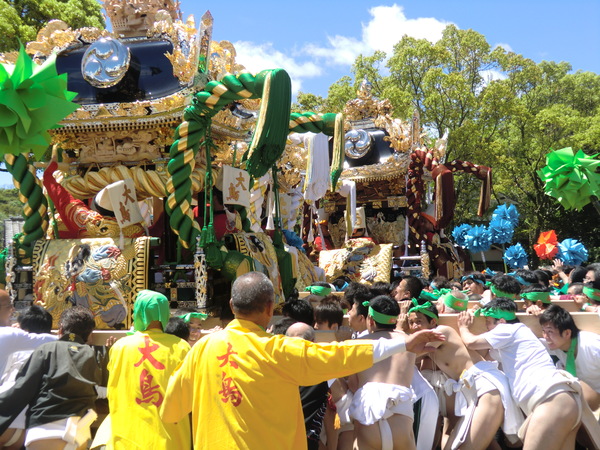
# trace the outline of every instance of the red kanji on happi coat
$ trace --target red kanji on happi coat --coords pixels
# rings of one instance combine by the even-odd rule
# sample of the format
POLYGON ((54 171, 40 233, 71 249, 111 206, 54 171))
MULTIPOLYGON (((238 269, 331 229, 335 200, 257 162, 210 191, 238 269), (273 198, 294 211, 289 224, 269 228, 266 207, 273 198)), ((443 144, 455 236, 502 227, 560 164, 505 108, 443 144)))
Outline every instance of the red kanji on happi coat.
POLYGON ((140 375, 140 385, 142 398, 136 398, 136 402, 140 405, 143 403, 153 403, 156 407, 160 407, 163 401, 163 396, 160 391, 160 387, 157 383, 153 385, 153 377, 148 370, 144 369, 140 375))
MULTIPOLYGON (((151 403, 158 407, 163 403, 163 395, 161 392, 161 387, 158 383, 154 384, 154 377, 147 369, 143 369, 140 374, 140 386, 141 398, 136 398, 136 402, 140 405, 144 403, 148 404, 151 403)), ((166 367, 151 354, 160 347, 158 344, 151 344, 149 336, 144 336, 145 347, 138 347, 138 349, 142 355, 141 359, 133 365, 138 368, 146 359, 156 370, 164 370, 166 367)))
MULTIPOLYGON (((230 401, 232 405, 236 407, 241 404, 243 397, 234 382, 232 376, 227 376, 227 372, 222 372, 222 388, 219 392, 222 396, 221 401, 225 403, 230 401)), ((232 344, 228 342, 226 353, 220 356, 217 356, 217 360, 221 361, 219 367, 223 367, 229 364, 234 369, 238 369, 239 367, 238 363, 231 359, 231 355, 237 355, 237 352, 233 351, 232 344)))
POLYGON ((154 344, 150 345, 150 340, 149 336, 144 336, 145 343, 145 347, 138 347, 138 350, 143 354, 142 358, 138 362, 134 364, 135 367, 139 367, 143 361, 148 360, 152 365, 154 367, 159 370, 164 370, 165 368, 164 364, 163 364, 154 358, 151 353, 159 348, 159 344, 154 344))
POLYGON ((242 399, 242 395, 233 381, 232 377, 227 377, 225 371, 222 374, 222 388, 219 392, 222 396, 221 401, 226 403, 231 400, 232 405, 236 407, 241 403, 242 399))

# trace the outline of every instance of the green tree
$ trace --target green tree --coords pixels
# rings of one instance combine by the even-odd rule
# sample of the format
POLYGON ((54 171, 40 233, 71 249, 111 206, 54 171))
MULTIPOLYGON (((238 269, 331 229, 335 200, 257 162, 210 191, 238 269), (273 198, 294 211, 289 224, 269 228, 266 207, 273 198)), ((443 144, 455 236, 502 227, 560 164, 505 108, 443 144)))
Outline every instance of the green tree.
POLYGON ((0 53, 18 49, 19 39, 23 44, 35 40, 39 30, 51 20, 58 19, 63 21, 73 28, 91 27, 104 28, 105 24, 101 11, 102 7, 98 1, 94 0, 0 0, 0 53))
POLYGON ((323 97, 308 93, 304 93, 300 90, 297 95, 297 103, 292 104, 292 112, 301 112, 310 111, 318 113, 324 112, 324 101, 323 97))
MULTIPOLYGON (((365 76, 373 84, 373 95, 391 100, 397 117, 409 118, 415 108, 419 112, 422 125, 437 139, 447 128, 450 132, 447 154, 447 160, 459 159, 493 167, 494 174, 494 196, 497 203, 514 202, 523 217, 516 236, 529 249, 543 230, 556 229, 560 240, 570 237, 581 239, 595 257, 600 257, 600 237, 597 214, 590 205, 581 212, 566 211, 555 199, 544 194, 542 182, 535 172, 546 164, 545 157, 552 150, 570 146, 593 154, 600 151, 600 75, 588 72, 571 73, 571 66, 565 62, 544 62, 537 64, 521 55, 498 48, 492 49, 484 36, 472 30, 460 30, 451 24, 444 30, 442 38, 434 44, 426 40, 405 37, 396 44, 386 64, 387 73, 380 69, 387 56, 379 51, 370 57, 358 56, 352 68, 353 78, 345 77, 331 87, 324 105, 335 106, 339 112, 347 100, 355 97, 356 89, 365 76)), ((480 182, 469 176, 458 176, 455 183, 458 200, 454 223, 473 221, 480 182)))

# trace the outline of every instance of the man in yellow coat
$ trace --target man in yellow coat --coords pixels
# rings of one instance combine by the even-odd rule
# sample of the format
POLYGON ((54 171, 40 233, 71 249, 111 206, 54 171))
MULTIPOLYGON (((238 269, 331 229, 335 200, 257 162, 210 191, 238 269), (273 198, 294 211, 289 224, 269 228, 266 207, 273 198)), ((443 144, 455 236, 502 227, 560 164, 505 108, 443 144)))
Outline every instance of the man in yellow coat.
POLYGON ((111 436, 106 449, 121 449, 125 450, 150 449, 160 450, 187 449, 191 448, 191 433, 189 419, 185 414, 177 423, 164 424, 159 416, 159 409, 163 403, 169 377, 184 358, 190 349, 190 344, 176 336, 164 333, 170 314, 168 299, 163 295, 149 290, 142 290, 137 295, 133 311, 135 334, 120 339, 110 348, 108 394, 111 423, 111 436))
POLYGON ((183 363, 171 377, 160 415, 167 424, 187 419, 187 414, 191 412, 195 449, 306 449, 305 427, 299 392, 299 385, 313 385, 328 379, 349 375, 366 369, 376 362, 402 351, 423 351, 428 341, 444 339, 437 333, 429 330, 401 339, 364 340, 340 343, 322 344, 267 333, 265 329, 273 316, 274 302, 273 285, 264 274, 250 271, 235 280, 230 304, 236 318, 224 329, 200 340, 187 355, 183 363))

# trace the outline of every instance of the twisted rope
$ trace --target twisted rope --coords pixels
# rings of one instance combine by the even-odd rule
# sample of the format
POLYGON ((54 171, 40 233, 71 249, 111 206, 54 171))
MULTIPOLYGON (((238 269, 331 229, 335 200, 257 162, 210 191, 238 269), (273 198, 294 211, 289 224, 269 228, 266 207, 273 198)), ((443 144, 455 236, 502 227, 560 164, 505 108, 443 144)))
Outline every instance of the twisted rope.
MULTIPOLYGON (((167 199, 166 210, 170 217, 170 226, 186 249, 196 246, 196 239, 202 231, 194 219, 191 204, 192 183, 190 177, 195 168, 200 142, 204 140, 209 129, 211 118, 219 112, 223 107, 237 100, 263 97, 263 88, 270 85, 268 81, 272 75, 283 79, 284 85, 287 74, 280 70, 275 71, 263 71, 255 77, 248 73, 226 75, 219 81, 210 81, 203 90, 195 95, 190 106, 184 111, 184 120, 175 131, 175 140, 170 149, 170 159, 167 168, 169 178, 166 183, 167 199)), ((267 160, 280 157, 281 153, 275 155, 272 146, 264 136, 273 132, 263 120, 263 125, 255 133, 251 147, 252 152, 247 157, 248 167, 260 167, 267 160), (266 141, 268 155, 262 151, 266 141)), ((277 108, 262 112, 268 102, 262 102, 261 115, 270 117, 281 113, 277 108)), ((285 144, 284 138, 282 148, 276 150, 282 152, 285 144)), ((285 117, 289 116, 289 106, 285 117)), ((254 173, 254 177, 261 176, 254 173)), ((203 162, 209 165, 210 161, 203 162)))
POLYGON ((23 205, 23 216, 25 220, 23 227, 23 233, 16 242, 18 246, 17 255, 20 258, 29 258, 33 250, 33 245, 34 241, 45 238, 49 222, 47 213, 48 203, 46 198, 43 193, 43 188, 41 180, 36 176, 34 167, 28 163, 27 158, 22 154, 17 155, 9 154, 5 154, 4 157, 8 171, 13 177, 13 182, 19 193, 19 198, 23 205))

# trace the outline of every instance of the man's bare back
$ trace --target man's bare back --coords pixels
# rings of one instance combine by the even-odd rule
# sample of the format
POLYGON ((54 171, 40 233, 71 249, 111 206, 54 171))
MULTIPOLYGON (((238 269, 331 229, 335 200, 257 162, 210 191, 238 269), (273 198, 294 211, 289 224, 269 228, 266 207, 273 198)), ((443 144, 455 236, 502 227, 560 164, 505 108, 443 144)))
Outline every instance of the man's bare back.
MULTIPOLYGON (((414 353, 406 352, 407 353, 397 354, 389 358, 374 365, 370 368, 352 376, 357 377, 357 388, 361 387, 368 382, 377 382, 400 385, 406 387, 410 387, 416 355, 414 353)), ((395 331, 380 330, 361 337, 361 339, 377 339, 384 338, 389 339, 400 338, 406 336, 403 332, 395 331)))

